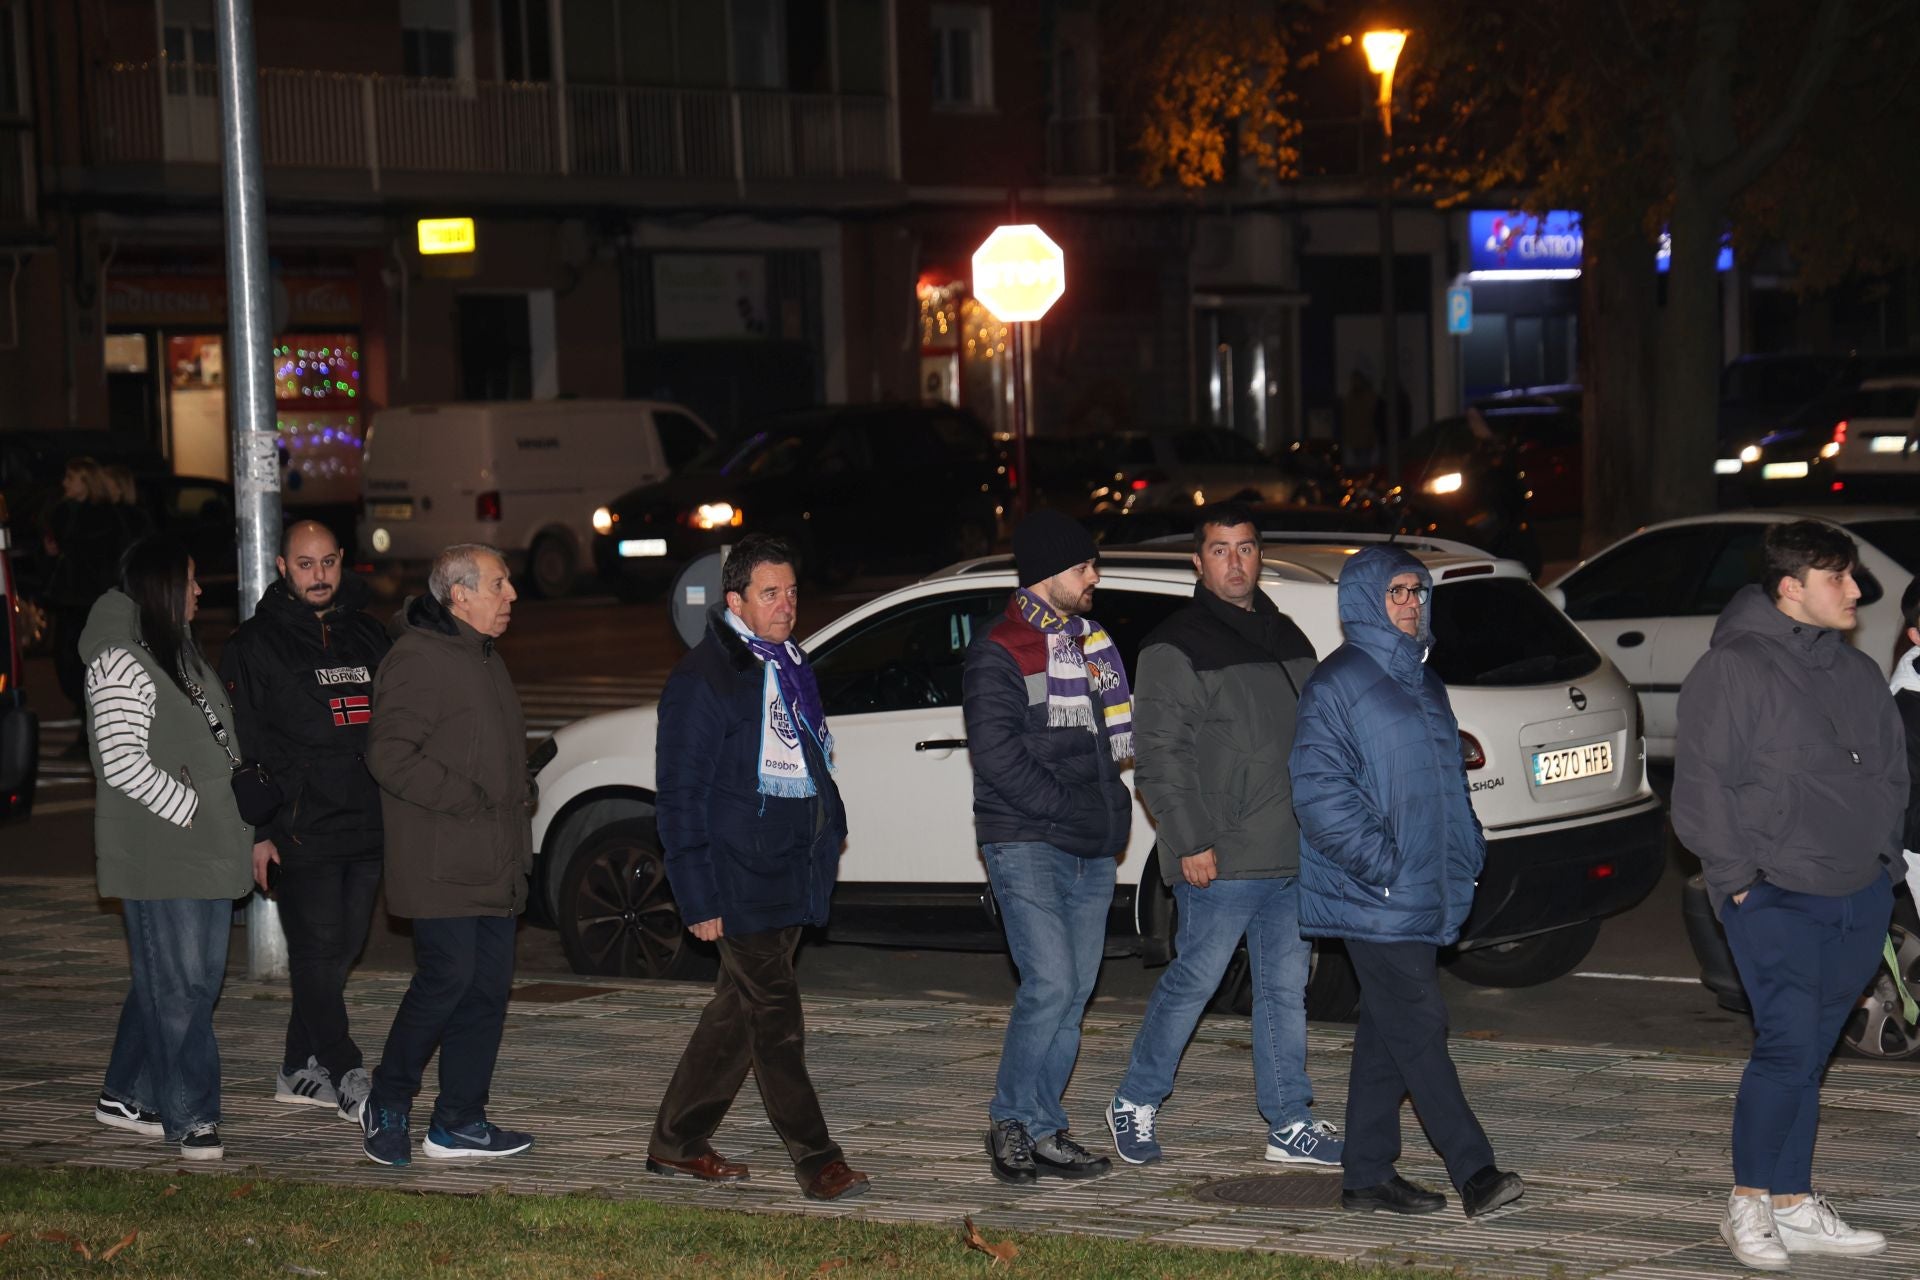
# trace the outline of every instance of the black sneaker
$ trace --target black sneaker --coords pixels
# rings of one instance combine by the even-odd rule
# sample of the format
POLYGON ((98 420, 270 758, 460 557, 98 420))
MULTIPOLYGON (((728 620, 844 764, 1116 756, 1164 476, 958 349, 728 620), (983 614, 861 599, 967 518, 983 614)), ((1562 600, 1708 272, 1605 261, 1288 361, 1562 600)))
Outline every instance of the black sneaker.
POLYGON ((1095 1156, 1072 1139, 1064 1129, 1033 1142, 1032 1159, 1037 1175, 1077 1179, 1095 1178, 1111 1173, 1112 1163, 1106 1156, 1095 1156))
POLYGON ((223 1158, 224 1151, 218 1127, 214 1124, 202 1124, 191 1129, 181 1141, 182 1157, 189 1160, 218 1160, 223 1158))
POLYGON ((393 1167, 408 1166, 411 1158, 410 1119, 406 1113, 382 1106, 369 1097, 361 1108, 360 1119, 363 1135, 363 1152, 375 1163, 393 1167))
POLYGON ((1034 1142, 1023 1125, 1018 1120, 995 1121, 987 1134, 986 1144, 991 1160, 993 1176, 1003 1183, 1018 1186, 1032 1185, 1036 1180, 1036 1168, 1033 1156, 1034 1142))
POLYGON ((148 1111, 102 1091, 97 1101, 94 1118, 104 1125, 150 1137, 164 1137, 164 1128, 158 1112, 148 1111))

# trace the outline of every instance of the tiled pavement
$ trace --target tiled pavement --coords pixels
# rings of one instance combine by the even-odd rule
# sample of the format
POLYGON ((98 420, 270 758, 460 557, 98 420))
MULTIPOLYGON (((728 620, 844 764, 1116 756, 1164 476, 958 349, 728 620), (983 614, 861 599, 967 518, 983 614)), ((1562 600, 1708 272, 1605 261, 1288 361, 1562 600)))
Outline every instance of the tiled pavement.
MULTIPOLYGON (((990 1179, 980 1145, 1005 1010, 959 1003, 810 995, 810 1064, 829 1116, 852 1161, 875 1177, 872 1194, 844 1205, 815 1205, 800 1197, 756 1097, 748 1089, 718 1137, 719 1149, 754 1164, 754 1181, 731 1189, 648 1177, 641 1166, 653 1108, 706 994, 681 984, 522 977, 496 1077, 494 1118, 538 1134, 533 1154, 498 1163, 381 1169, 360 1156, 355 1129, 314 1108, 276 1105, 270 1086, 284 1024, 285 990, 232 975, 216 1019, 225 1063, 225 1169, 320 1182, 471 1194, 500 1184, 515 1192, 585 1191, 746 1210, 950 1223, 969 1213, 983 1229, 1074 1232, 1379 1261, 1417 1260, 1474 1275, 1666 1280, 1741 1275, 1715 1234, 1728 1179, 1727 1131, 1740 1062, 1665 1053, 1456 1040, 1454 1058, 1504 1165, 1525 1173, 1529 1192, 1515 1207, 1473 1223, 1457 1210, 1416 1220, 1315 1209, 1233 1207, 1195 1199, 1194 1189, 1214 1177, 1265 1173, 1245 1019, 1209 1018, 1188 1054, 1161 1127, 1170 1159, 1090 1183, 1016 1191, 990 1179)), ((120 1168, 182 1168, 171 1147, 101 1128, 89 1118, 125 984, 120 924, 83 880, 0 880, 0 1090, 9 1123, 0 1129, 0 1160, 120 1168)), ((1795 1260, 1796 1277, 1920 1277, 1920 1072, 1846 1061, 1835 1064, 1826 1090, 1818 1178, 1853 1221, 1887 1231, 1893 1246, 1877 1259, 1795 1260)), ((1092 1016, 1068 1105, 1083 1139, 1107 1149, 1100 1109, 1123 1068, 1132 1020, 1092 1016)), ((1323 1116, 1340 1116, 1350 1038, 1340 1027, 1314 1029, 1309 1064, 1323 1116)), ((356 976, 348 996, 364 1043, 377 1044, 404 987, 404 974, 356 976)), ((1407 1175, 1439 1188, 1446 1180, 1408 1112, 1407 1175)))

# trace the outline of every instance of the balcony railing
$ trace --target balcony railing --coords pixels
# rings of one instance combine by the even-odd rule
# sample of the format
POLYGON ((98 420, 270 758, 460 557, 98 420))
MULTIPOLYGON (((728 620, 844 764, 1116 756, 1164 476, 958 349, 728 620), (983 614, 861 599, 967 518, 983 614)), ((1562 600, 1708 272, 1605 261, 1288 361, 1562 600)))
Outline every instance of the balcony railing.
MULTIPOLYGON (((698 179, 737 182, 894 178, 891 102, 884 98, 796 93, 424 79, 263 69, 259 101, 264 162, 270 167, 365 171, 377 191, 384 173, 494 174, 539 177, 698 179)), ((98 164, 218 163, 220 116, 210 68, 153 63, 107 67, 99 73, 93 133, 98 164)))

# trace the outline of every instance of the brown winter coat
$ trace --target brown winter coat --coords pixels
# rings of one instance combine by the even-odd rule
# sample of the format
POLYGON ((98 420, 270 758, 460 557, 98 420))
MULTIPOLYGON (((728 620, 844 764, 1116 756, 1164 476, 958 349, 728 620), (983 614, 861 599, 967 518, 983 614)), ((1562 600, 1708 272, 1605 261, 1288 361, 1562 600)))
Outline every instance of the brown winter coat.
POLYGON ((376 673, 367 764, 382 789, 387 904, 391 912, 411 919, 517 914, 526 902, 531 864, 530 797, 523 714, 508 671, 492 643, 428 596, 411 600, 394 622, 396 643, 376 673))

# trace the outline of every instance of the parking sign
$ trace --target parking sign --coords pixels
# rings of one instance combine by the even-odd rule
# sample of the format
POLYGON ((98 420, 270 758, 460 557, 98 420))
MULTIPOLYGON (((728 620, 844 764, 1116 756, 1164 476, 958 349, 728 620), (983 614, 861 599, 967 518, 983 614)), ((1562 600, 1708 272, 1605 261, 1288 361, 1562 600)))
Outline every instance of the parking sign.
POLYGON ((1450 334, 1461 335, 1470 333, 1472 328, 1472 292, 1470 287, 1462 285, 1449 288, 1446 295, 1447 329, 1450 334))

